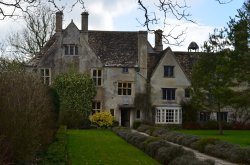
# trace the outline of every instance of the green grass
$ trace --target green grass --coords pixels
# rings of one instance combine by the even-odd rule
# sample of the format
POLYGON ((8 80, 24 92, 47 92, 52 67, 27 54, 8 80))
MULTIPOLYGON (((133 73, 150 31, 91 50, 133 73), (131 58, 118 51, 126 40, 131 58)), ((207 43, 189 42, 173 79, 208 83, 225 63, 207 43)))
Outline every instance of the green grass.
POLYGON ((160 164, 143 152, 131 145, 116 135, 112 132, 108 130, 68 130, 69 145, 68 146, 70 164, 75 165, 86 165, 84 164, 93 165, 140 165, 144 164, 145 165, 153 165, 160 164))
POLYGON ((224 135, 219 135, 219 131, 217 130, 180 130, 182 131, 177 131, 187 134, 196 135, 202 137, 211 137, 220 139, 224 141, 230 142, 236 144, 238 144, 244 147, 250 147, 250 131, 248 130, 224 130, 224 135))

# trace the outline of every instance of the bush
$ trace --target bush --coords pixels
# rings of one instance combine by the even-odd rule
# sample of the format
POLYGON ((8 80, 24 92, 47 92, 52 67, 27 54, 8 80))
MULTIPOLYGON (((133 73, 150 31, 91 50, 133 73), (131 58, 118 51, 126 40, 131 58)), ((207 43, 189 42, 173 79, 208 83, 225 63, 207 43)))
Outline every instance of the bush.
POLYGON ((210 160, 206 160, 202 161, 195 159, 193 155, 183 155, 185 156, 178 157, 172 161, 169 165, 214 165, 215 163, 214 161, 210 160))
POLYGON ((81 128, 90 128, 90 121, 86 119, 84 119, 83 114, 81 112, 77 111, 68 110, 64 110, 59 112, 59 124, 61 125, 65 125, 69 128, 71 129, 74 128, 72 129, 81 128))
POLYGON ((54 136, 54 132, 56 127, 54 108, 53 102, 47 88, 40 80, 37 76, 30 73, 26 73, 23 71, 19 71, 12 70, 8 71, 0 72, 0 92, 1 90, 0 99, 0 137, 5 137, 1 142, 3 146, 7 147, 8 150, 5 151, 0 150, 1 151, 0 155, 4 155, 6 151, 9 152, 5 160, 10 160, 6 164, 10 163, 17 164, 31 164, 36 162, 36 153, 44 147, 51 142, 54 136))
POLYGON ((105 128, 109 127, 113 125, 113 119, 114 121, 113 117, 110 112, 103 111, 105 112, 97 112, 90 116, 89 118, 92 124, 97 126, 98 127, 105 128))
POLYGON ((142 123, 141 121, 137 120, 136 119, 133 123, 133 127, 132 125, 133 129, 137 129, 142 123))
POLYGON ((49 165, 63 165, 67 164, 67 130, 65 126, 61 126, 58 130, 56 136, 55 141, 50 145, 48 149, 46 158, 44 163, 42 164, 49 165))
MULTIPOLYGON (((90 76, 86 74, 82 74, 73 72, 71 72, 67 73, 59 74, 55 79, 52 85, 59 97, 60 103, 60 115, 64 115, 58 117, 63 119, 68 121, 67 122, 62 124, 74 123, 72 124, 75 126, 77 125, 81 127, 82 123, 88 123, 89 117, 91 113, 92 107, 92 101, 94 97, 96 94, 96 89, 94 83, 90 77, 90 76), (76 115, 80 115, 77 118, 78 123, 77 124, 74 118, 65 119, 65 116, 72 116, 76 117, 76 115), (82 117, 82 120, 78 119, 82 117), (74 120, 70 122, 69 120, 74 120)), ((68 129, 69 128, 73 125, 67 125, 68 129)))

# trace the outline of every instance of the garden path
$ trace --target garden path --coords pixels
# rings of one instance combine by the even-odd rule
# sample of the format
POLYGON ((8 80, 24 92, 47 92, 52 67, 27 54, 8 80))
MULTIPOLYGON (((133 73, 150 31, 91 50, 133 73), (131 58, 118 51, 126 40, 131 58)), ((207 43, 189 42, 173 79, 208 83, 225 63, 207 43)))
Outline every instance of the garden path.
MULTIPOLYGON (((237 165, 237 164, 226 161, 222 159, 221 159, 211 156, 204 154, 198 151, 184 146, 174 143, 167 141, 170 144, 177 146, 181 146, 186 150, 188 151, 192 151, 199 160, 203 160, 202 161, 207 159, 214 160, 215 164, 216 165, 237 165)), ((132 130, 133 132, 137 132, 144 135, 149 136, 151 136, 145 133, 141 132, 140 132, 136 130, 132 130)))

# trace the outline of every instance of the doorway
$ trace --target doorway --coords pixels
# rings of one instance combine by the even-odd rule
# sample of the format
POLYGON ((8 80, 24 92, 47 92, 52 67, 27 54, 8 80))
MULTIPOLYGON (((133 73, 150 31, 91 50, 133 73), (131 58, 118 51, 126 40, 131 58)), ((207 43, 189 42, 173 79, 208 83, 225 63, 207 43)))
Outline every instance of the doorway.
POLYGON ((126 127, 130 127, 130 109, 126 108, 122 108, 120 109, 121 111, 121 126, 126 127))

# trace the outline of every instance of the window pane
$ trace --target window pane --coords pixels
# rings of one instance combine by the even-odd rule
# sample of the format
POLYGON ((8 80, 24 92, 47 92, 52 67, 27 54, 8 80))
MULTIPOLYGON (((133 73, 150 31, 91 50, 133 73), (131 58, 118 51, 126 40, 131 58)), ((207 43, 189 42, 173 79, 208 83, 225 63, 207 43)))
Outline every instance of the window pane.
POLYGON ((96 102, 96 109, 101 109, 101 103, 100 102, 96 102))
POLYGON ((101 70, 98 70, 98 76, 101 77, 102 73, 101 75, 101 70))
POLYGON ((49 76, 50 74, 49 73, 49 69, 45 69, 45 76, 49 76))
POLYGON ((102 82, 101 84, 101 78, 98 78, 98 84, 96 85, 101 86, 102 82))
POLYGON ((123 83, 123 88, 126 88, 127 87, 127 83, 123 83))
POLYGON ((72 45, 70 45, 70 55, 74 55, 74 46, 72 45))
POLYGON ((40 69, 40 74, 43 78, 44 74, 44 69, 40 69))
POLYGON ((136 113, 136 118, 139 119, 140 117, 140 110, 137 110, 136 113))
POLYGON ((126 90, 128 91, 128 95, 131 95, 131 89, 126 90))
POLYGON ((122 93, 123 95, 127 95, 127 91, 126 93, 127 90, 123 88, 122 93))
POLYGON ((50 85, 50 77, 46 77, 45 79, 45 83, 46 85, 50 85))
POLYGON ((122 83, 118 83, 118 87, 122 87, 122 83))
POLYGON ((78 46, 75 46, 75 55, 78 55, 78 46))
POLYGON ((131 83, 128 83, 128 88, 131 88, 131 83))
POLYGON ((164 100, 168 99, 166 97, 166 89, 164 87, 162 90, 162 94, 163 98, 162 96, 163 100, 164 100))
POLYGON ((113 117, 114 115, 114 109, 110 109, 110 112, 113 117))

